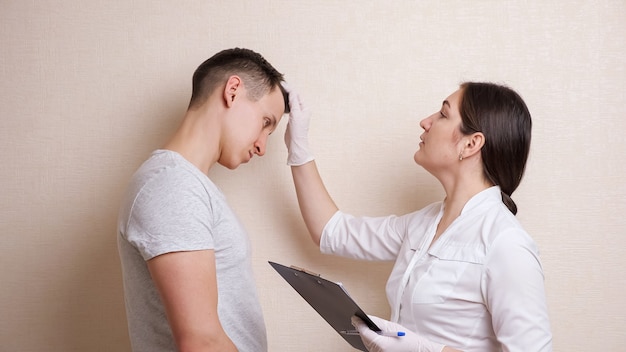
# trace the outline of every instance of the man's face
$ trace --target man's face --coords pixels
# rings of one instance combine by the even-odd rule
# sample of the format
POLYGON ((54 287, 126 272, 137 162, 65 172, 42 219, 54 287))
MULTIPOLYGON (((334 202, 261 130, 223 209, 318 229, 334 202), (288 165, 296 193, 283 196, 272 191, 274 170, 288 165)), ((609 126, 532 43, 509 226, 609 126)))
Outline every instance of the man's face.
POLYGON ((267 138, 275 130, 285 111, 285 106, 283 96, 279 87, 275 87, 272 91, 255 101, 249 99, 244 86, 243 91, 235 99, 232 110, 226 123, 224 143, 222 147, 222 152, 218 161, 222 165, 230 169, 236 169, 240 164, 249 162, 254 155, 263 156, 266 151, 267 138))

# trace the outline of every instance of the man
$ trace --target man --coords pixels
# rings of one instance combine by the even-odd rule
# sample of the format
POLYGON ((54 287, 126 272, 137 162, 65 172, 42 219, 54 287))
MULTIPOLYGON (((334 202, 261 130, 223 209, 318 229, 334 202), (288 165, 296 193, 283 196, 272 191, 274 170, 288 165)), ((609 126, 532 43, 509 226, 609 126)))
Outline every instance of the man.
POLYGON ((255 155, 264 156, 268 136, 276 127, 284 113, 288 112, 287 94, 281 84, 284 77, 259 54, 247 49, 236 48, 219 52, 199 66, 193 76, 193 90, 189 107, 180 126, 163 148, 155 151, 134 175, 120 210, 118 225, 118 245, 123 271, 125 298, 129 330, 133 351, 267 351, 265 327, 251 267, 248 235, 226 202, 225 197, 206 175, 216 162, 232 170, 249 161, 255 155))

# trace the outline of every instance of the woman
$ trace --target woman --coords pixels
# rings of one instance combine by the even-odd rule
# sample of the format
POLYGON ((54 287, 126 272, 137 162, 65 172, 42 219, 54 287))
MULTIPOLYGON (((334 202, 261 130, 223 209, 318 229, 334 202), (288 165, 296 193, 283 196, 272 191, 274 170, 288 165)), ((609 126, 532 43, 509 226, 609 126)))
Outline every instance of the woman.
POLYGON ((544 279, 536 245, 514 216, 518 210, 510 197, 521 181, 528 156, 531 136, 531 116, 521 97, 509 88, 489 83, 467 82, 443 101, 441 110, 421 121, 420 125, 424 130, 414 161, 439 180, 446 193, 444 200, 403 216, 369 217, 354 217, 339 210, 326 190, 308 146, 307 133, 310 116, 296 92, 290 91, 290 117, 285 138, 300 208, 311 237, 324 253, 365 260, 396 260, 385 289, 392 311, 391 321, 373 317, 376 324, 384 330, 408 330, 406 337, 384 337, 369 330, 358 318, 353 321, 369 351, 552 351, 552 342, 544 289, 544 279))

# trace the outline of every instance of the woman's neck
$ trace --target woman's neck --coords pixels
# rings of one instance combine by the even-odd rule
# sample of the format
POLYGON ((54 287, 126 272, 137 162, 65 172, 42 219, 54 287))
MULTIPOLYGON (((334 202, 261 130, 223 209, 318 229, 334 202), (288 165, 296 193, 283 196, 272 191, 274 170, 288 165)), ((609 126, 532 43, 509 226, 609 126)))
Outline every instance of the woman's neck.
POLYGON ((468 179, 464 179, 463 182, 452 183, 444 186, 446 193, 446 197, 443 201, 443 214, 439 222, 435 235, 431 244, 435 242, 445 231, 460 215, 463 209, 469 200, 477 194, 492 186, 491 184, 483 180, 477 181, 479 180, 472 181, 468 179))

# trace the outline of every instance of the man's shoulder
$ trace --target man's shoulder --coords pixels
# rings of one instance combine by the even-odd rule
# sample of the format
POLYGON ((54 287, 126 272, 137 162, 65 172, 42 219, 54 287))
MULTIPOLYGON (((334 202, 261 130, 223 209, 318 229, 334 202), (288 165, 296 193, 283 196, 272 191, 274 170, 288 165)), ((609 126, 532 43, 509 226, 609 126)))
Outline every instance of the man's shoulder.
POLYGON ((194 166, 174 152, 165 150, 157 150, 143 163, 133 176, 131 183, 136 190, 148 187, 154 189, 166 188, 167 189, 172 188, 179 191, 187 189, 201 187, 210 192, 215 188, 209 178, 194 166))

